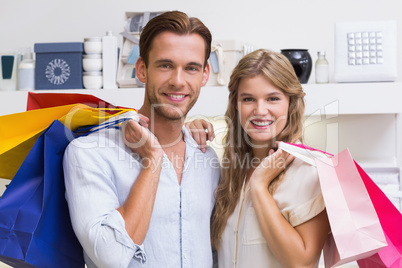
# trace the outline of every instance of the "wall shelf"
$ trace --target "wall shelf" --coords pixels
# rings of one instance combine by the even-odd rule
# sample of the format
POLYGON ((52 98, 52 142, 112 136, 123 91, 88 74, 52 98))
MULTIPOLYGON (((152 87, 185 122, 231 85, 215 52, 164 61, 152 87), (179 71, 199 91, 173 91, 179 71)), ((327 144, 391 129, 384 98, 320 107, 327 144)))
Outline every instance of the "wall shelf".
MULTIPOLYGON (((402 82, 390 82, 388 83, 307 84, 302 85, 306 93, 305 99, 306 103, 304 141, 307 145, 333 153, 337 153, 347 147, 351 151, 354 158, 365 168, 402 168, 402 82)), ((228 99, 228 89, 223 86, 202 87, 198 101, 190 112, 188 116, 204 116, 214 120, 222 120, 227 107, 228 99)), ((88 90, 84 89, 74 90, 37 90, 36 92, 81 93, 90 94, 98 97, 115 105, 137 108, 141 108, 144 97, 144 88, 122 88, 113 89, 88 90)), ((26 111, 27 91, 0 91, 0 115, 26 111)))
MULTIPOLYGON (((306 93, 306 115, 325 114, 336 114, 340 115, 353 114, 402 114, 402 83, 398 82, 387 82, 385 83, 354 83, 322 84, 304 84, 303 87, 306 93)), ((142 105, 144 94, 144 88, 120 88, 118 89, 110 89, 88 90, 84 89, 70 90, 37 90, 34 92, 53 92, 68 93, 73 92, 80 93, 91 94, 117 105, 138 108, 142 105)), ((227 88, 223 86, 202 87, 199 99, 194 107, 190 112, 189 116, 198 115, 210 116, 223 115, 226 111, 228 92, 227 88)), ((25 111, 26 107, 27 92, 23 91, 0 91, 0 115, 25 111)))

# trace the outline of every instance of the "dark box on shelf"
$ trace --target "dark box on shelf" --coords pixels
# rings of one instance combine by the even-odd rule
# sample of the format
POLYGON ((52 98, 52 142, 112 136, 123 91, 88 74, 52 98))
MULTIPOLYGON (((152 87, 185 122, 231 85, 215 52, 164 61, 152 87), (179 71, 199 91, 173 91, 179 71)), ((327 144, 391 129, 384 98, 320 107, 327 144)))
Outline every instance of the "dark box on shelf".
POLYGON ((83 42, 73 42, 71 43, 36 43, 34 46, 34 51, 36 55, 35 82, 35 89, 83 89, 82 77, 83 75, 82 66, 83 42))

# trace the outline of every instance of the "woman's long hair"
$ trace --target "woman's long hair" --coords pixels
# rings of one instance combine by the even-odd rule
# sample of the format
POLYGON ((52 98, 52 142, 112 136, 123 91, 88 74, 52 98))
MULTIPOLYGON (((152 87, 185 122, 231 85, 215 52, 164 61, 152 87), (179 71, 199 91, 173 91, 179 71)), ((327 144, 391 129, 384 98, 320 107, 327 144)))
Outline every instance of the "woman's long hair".
MULTIPOLYGON (((231 74, 229 85, 229 101, 225 117, 228 124, 228 132, 224 138, 225 149, 222 163, 229 163, 227 164, 222 164, 220 181, 216 191, 216 202, 211 225, 211 239, 214 247, 218 248, 223 231, 229 217, 233 212, 239 200, 242 184, 251 165, 250 161, 253 157, 250 139, 241 126, 237 109, 238 87, 241 79, 254 77, 259 75, 263 75, 285 94, 289 97, 289 107, 288 111, 287 122, 284 128, 276 138, 279 141, 291 142, 302 141, 302 131, 304 108, 304 93, 292 66, 286 57, 282 54, 263 49, 260 49, 249 54, 242 58, 231 74)), ((274 185, 278 183, 285 173, 283 172, 270 184, 270 192, 274 191, 274 185)), ((273 143, 266 146, 272 147, 276 141, 272 141, 273 143)))

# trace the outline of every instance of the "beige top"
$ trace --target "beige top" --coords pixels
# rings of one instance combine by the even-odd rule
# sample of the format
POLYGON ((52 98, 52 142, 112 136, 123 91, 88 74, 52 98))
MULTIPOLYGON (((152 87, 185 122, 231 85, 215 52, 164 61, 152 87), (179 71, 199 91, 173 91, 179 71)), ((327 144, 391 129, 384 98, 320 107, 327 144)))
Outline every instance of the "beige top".
MULTIPOLYGON (((260 228, 252 202, 249 189, 249 183, 245 188, 243 184, 240 199, 232 215, 228 218, 228 222, 222 235, 222 241, 218 251, 219 268, 235 267, 242 268, 251 267, 255 268, 264 267, 281 267, 281 266, 268 247, 260 228)), ((283 179, 274 194, 273 197, 286 220, 293 226, 299 225, 314 217, 324 210, 325 206, 320 187, 316 167, 310 165, 296 158, 288 169, 283 179)))

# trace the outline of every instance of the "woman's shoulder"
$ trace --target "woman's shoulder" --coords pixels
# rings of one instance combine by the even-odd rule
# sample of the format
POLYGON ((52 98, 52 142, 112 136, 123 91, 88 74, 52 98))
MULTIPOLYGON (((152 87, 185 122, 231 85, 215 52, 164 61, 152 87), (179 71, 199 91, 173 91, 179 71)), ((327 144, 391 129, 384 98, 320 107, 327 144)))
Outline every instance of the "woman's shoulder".
POLYGON ((317 168, 313 165, 309 164, 302 160, 298 158, 295 158, 286 170, 285 177, 288 181, 289 180, 295 181, 293 180, 302 181, 306 181, 306 179, 301 180, 299 179, 300 177, 313 179, 317 177, 318 177, 317 168))
POLYGON ((320 186, 319 181, 318 172, 316 167, 305 162, 297 158, 296 157, 288 167, 283 178, 279 183, 279 185, 275 193, 280 196, 283 195, 285 199, 288 197, 292 199, 308 199, 320 192, 320 186))

